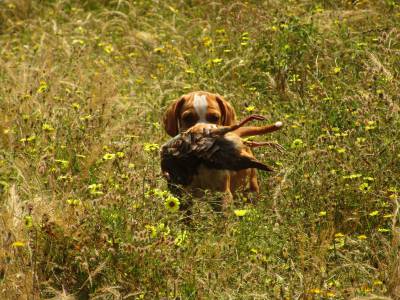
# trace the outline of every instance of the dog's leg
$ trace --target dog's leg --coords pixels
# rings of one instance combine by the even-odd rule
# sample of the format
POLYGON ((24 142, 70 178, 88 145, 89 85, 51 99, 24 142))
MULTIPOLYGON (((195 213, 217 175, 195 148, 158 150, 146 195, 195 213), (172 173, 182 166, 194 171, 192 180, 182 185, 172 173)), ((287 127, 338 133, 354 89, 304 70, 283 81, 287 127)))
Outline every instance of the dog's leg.
POLYGON ((219 183, 218 186, 214 186, 214 189, 217 193, 216 198, 217 196, 217 199, 211 202, 211 204, 214 210, 219 212, 221 211, 226 212, 233 202, 233 196, 231 192, 230 172, 228 170, 225 170, 221 171, 217 181, 219 183))
POLYGON ((222 207, 223 211, 226 211, 233 202, 233 196, 231 192, 231 179, 230 172, 228 171, 226 171, 226 175, 223 187, 222 186, 223 192, 222 203, 222 207))
POLYGON ((259 193, 259 186, 257 176, 257 170, 253 168, 250 173, 249 187, 249 191, 255 193, 259 193))

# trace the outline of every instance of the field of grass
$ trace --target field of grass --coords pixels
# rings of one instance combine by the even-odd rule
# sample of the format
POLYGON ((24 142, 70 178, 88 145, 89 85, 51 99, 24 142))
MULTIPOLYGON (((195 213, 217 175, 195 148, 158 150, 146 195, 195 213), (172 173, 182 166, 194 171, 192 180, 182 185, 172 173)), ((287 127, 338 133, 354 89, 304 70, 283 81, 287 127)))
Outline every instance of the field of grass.
POLYGON ((396 0, 318 0, 215 1, 37 0, 3 0, 0 7, 0 299, 380 299, 400 299, 400 141, 400 3, 396 0), (277 169, 274 174, 260 174, 261 194, 253 205, 242 196, 224 216, 212 210, 208 201, 195 201, 192 223, 183 222, 184 213, 166 208, 166 183, 160 173, 158 147, 168 139, 161 126, 162 113, 170 102, 186 92, 204 90, 221 94, 234 105, 240 119, 252 113, 265 115, 270 123, 281 120, 286 127, 266 138, 285 146, 283 154, 269 148, 256 149, 256 157, 277 169))

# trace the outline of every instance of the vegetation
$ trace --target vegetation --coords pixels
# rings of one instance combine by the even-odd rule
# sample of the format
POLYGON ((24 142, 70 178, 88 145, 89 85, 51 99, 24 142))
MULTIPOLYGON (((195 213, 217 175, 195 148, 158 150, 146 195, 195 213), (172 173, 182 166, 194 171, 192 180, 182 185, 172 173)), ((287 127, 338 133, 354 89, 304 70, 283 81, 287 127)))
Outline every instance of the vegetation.
POLYGON ((357 1, 333 0, 200 1, 52 0, 4 0, 0 5, 0 299, 220 299, 400 299, 400 229, 399 225, 400 161, 399 149, 400 5, 397 0, 357 1), (257 149, 255 156, 276 168, 275 174, 259 174, 262 191, 254 205, 241 196, 226 216, 212 210, 207 200, 195 200, 193 220, 190 224, 183 222, 184 213, 176 209, 179 204, 166 190, 166 183, 160 174, 158 148, 167 139, 160 122, 162 114, 169 102, 185 92, 204 90, 223 94, 235 107, 240 119, 251 113, 263 114, 272 122, 283 120, 286 127, 268 137, 286 148, 284 154, 272 149, 257 149))

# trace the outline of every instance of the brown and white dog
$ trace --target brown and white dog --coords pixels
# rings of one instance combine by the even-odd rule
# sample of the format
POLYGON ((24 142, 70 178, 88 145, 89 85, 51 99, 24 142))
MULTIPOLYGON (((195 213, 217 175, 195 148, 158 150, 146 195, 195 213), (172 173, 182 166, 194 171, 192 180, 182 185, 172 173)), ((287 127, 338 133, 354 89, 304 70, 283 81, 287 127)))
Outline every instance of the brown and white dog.
MULTIPOLYGON (((230 126, 236 124, 236 114, 233 107, 220 95, 202 91, 197 91, 182 96, 170 104, 164 116, 164 127, 167 133, 173 137, 180 133, 185 131, 197 124, 210 124, 206 126, 230 126)), ((224 196, 222 205, 226 207, 232 199, 232 193, 239 191, 248 191, 258 193, 259 189, 257 178, 257 173, 255 169, 247 169, 238 171, 216 170, 202 166, 199 170, 195 180, 191 187, 193 191, 196 189, 222 192, 227 196, 224 196)), ((277 130, 282 126, 282 122, 277 122, 273 125, 265 126, 248 126, 238 128, 234 133, 241 137, 263 134, 277 130)), ((248 152, 252 155, 249 147, 248 152)))

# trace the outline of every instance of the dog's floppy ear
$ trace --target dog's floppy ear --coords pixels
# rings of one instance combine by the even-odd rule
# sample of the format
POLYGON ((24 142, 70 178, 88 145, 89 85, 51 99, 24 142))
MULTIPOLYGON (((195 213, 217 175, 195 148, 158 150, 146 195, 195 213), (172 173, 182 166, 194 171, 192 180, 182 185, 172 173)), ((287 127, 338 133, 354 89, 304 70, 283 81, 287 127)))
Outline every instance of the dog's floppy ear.
POLYGON ((164 129, 166 130, 167 134, 173 137, 177 135, 179 132, 179 119, 180 111, 185 101, 185 97, 183 95, 182 97, 172 102, 169 106, 163 117, 164 129))
POLYGON ((221 111, 222 116, 221 117, 221 125, 225 126, 229 126, 235 124, 236 118, 235 110, 234 109, 222 96, 218 95, 216 97, 216 101, 217 101, 221 111))

